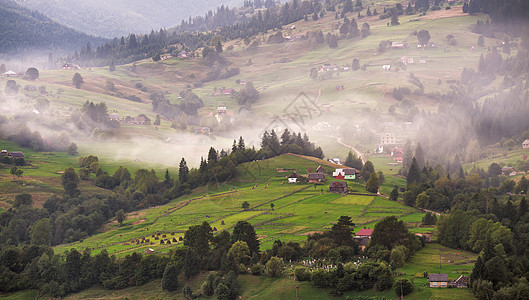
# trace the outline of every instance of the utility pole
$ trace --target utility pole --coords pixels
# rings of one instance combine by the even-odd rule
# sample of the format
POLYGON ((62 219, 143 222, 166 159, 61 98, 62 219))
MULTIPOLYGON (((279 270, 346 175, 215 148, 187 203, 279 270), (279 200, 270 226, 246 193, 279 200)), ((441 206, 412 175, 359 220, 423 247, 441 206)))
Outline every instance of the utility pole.
POLYGON ((440 269, 442 269, 442 260, 441 253, 439 254, 440 256, 440 269))
POLYGON ((296 300, 299 300, 299 285, 296 285, 296 300))

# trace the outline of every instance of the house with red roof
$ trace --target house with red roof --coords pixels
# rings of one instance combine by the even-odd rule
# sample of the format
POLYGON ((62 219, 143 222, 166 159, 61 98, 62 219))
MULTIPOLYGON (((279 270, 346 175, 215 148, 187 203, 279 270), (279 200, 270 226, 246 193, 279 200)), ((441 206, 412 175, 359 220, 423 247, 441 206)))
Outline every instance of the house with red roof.
POLYGON ((373 229, 361 229, 356 233, 355 238, 363 238, 365 237, 370 238, 373 231, 373 229))
POLYGON ((366 228, 359 230, 356 234, 354 238, 359 244, 359 248, 363 251, 368 246, 371 235, 373 231, 373 229, 364 229, 366 228))

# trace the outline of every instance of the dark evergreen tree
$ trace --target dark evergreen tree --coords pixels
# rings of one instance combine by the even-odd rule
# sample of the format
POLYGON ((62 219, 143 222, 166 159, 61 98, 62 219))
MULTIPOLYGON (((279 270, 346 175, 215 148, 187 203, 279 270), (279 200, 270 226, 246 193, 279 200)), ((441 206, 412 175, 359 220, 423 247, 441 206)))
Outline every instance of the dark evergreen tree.
POLYGON ((377 193, 380 185, 380 182, 378 176, 376 172, 373 172, 370 176, 366 184, 366 190, 372 193, 377 193))
POLYGON ((391 193, 389 199, 393 201, 397 201, 398 199, 399 194, 397 186, 396 188, 395 186, 391 193))
POLYGON ((392 9, 391 12, 391 25, 393 26, 400 25, 398 17, 398 14, 396 9, 392 9))
POLYGON ((179 180, 180 184, 184 184, 188 182, 189 178, 189 170, 187 166, 187 164, 184 158, 183 157, 179 165, 179 180))
POLYGON ((178 268, 174 265, 172 264, 168 264, 165 269, 162 279, 162 289, 168 291, 175 291, 178 287, 178 276, 179 272, 178 268))
POLYGON ((421 169, 424 167, 425 167, 425 156, 424 152, 420 143, 418 143, 415 152, 415 158, 417 162, 418 167, 421 169))
POLYGON ((74 85, 78 90, 84 82, 83 78, 79 73, 75 73, 72 79, 72 81, 74 85))
POLYGON ((342 246, 354 246, 353 236, 353 232, 355 224, 352 222, 351 217, 347 216, 341 216, 336 224, 331 227, 330 233, 336 244, 342 246))
POLYGON ((61 182, 64 189, 67 195, 71 197, 73 197, 77 196, 80 192, 78 188, 79 179, 75 171, 72 167, 68 167, 61 176, 61 182))
POLYGON ((412 162, 407 175, 407 185, 409 186, 414 183, 420 183, 420 169, 418 165, 417 161, 415 157, 413 157, 412 162))
POLYGON ((376 172, 375 171, 374 166, 371 161, 366 161, 364 165, 363 166, 361 173, 361 177, 365 180, 369 180, 371 174, 376 172))
POLYGON ((237 241, 241 241, 246 242, 250 250, 250 256, 254 255, 254 253, 259 253, 259 241, 257 238, 254 227, 246 221, 239 221, 234 227, 231 239, 232 243, 237 241))

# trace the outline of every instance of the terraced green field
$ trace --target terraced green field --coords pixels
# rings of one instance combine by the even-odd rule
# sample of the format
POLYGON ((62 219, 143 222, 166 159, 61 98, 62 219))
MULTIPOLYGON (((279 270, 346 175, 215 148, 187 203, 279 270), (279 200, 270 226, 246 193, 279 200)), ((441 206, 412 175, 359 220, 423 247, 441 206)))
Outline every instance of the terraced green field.
MULTIPOLYGON (((207 221, 214 229, 215 233, 225 230, 231 230, 238 221, 245 220, 254 225, 262 244, 261 249, 270 248, 274 240, 278 239, 304 242, 309 234, 329 229, 342 215, 350 216, 359 229, 363 227, 372 228, 376 222, 384 217, 393 215, 404 218, 411 224, 422 217, 423 213, 380 196, 354 195, 344 195, 328 192, 328 185, 296 184, 285 183, 285 173, 277 172, 277 168, 285 168, 289 165, 299 169, 310 167, 315 169, 316 165, 312 161, 289 155, 284 155, 261 162, 261 172, 255 180, 245 183, 236 179, 248 176, 248 167, 243 165, 238 168, 242 171, 235 180, 236 186, 229 182, 203 187, 190 195, 182 197, 169 204, 131 213, 121 228, 115 221, 106 225, 103 231, 82 241, 56 247, 56 252, 62 252, 73 247, 82 250, 89 247, 94 254, 105 248, 109 253, 122 256, 135 251, 143 251, 150 247, 163 254, 176 245, 182 244, 181 238, 189 227, 207 221), (241 208, 245 200, 251 205, 247 211, 241 208)), ((349 184, 361 190, 361 185, 349 184)))
POLYGON ((334 204, 356 205, 366 206, 370 205, 374 198, 374 197, 370 196, 356 195, 346 195, 330 202, 334 204))

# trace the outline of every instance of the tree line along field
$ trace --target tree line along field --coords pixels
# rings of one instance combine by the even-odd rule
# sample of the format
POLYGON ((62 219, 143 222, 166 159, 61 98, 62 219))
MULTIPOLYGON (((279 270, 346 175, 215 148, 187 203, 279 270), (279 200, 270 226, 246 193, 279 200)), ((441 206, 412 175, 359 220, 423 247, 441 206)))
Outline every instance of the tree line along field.
MULTIPOLYGON (((304 242, 309 234, 326 230, 342 215, 351 216, 358 228, 373 228, 377 221, 387 216, 395 215, 409 223, 412 231, 435 230, 418 227, 424 213, 381 196, 369 194, 362 183, 349 182, 349 188, 358 194, 344 195, 328 192, 329 177, 324 185, 302 184, 288 184, 286 177, 291 173, 277 173, 277 167, 297 169, 303 175, 309 166, 314 170, 318 165, 309 160, 291 155, 284 155, 267 160, 239 165, 239 175, 232 180, 220 183, 214 182, 168 204, 131 213, 123 223, 122 227, 115 221, 106 225, 102 232, 78 242, 55 247, 55 251, 60 253, 72 248, 80 250, 91 249, 94 254, 105 248, 111 255, 124 256, 138 250, 142 252, 151 247, 158 253, 164 253, 176 245, 182 244, 184 232, 191 226, 207 221, 217 233, 223 230, 230 230, 238 221, 245 220, 253 225, 260 240, 262 249, 269 249, 276 239, 304 242), (255 164, 260 164, 261 173, 255 173, 255 180, 248 180, 251 172, 257 169, 255 164), (241 207, 244 202, 249 202, 249 209, 245 210, 241 207)), ((327 173, 333 170, 328 167, 327 173)))

